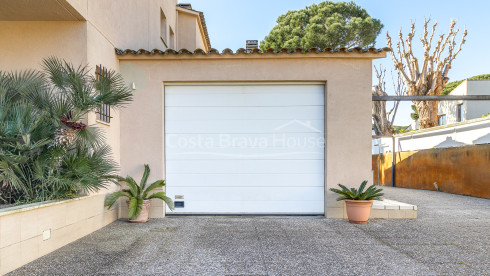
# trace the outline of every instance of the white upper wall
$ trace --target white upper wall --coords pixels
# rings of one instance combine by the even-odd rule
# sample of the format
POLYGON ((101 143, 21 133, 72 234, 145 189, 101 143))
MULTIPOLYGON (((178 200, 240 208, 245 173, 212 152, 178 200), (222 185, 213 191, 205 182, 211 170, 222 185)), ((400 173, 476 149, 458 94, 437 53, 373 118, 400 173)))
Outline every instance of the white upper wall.
MULTIPOLYGON (((419 150, 435 148, 443 148, 473 145, 490 143, 490 118, 480 118, 464 122, 451 125, 443 126, 400 134, 395 136, 395 151, 398 152, 419 150)), ((379 153, 387 153, 393 151, 393 146, 392 137, 386 137, 372 139, 372 154, 376 155, 379 153)))
MULTIPOLYGON (((483 115, 490 113, 490 101, 464 101, 441 101, 439 104, 439 108, 438 115, 446 115, 446 122, 449 124, 458 122, 457 117, 457 106, 462 104, 463 108, 462 121, 479 118, 483 115)), ((465 80, 450 93, 450 95, 490 95, 490 80, 465 80)))
MULTIPOLYGON (((490 113, 490 101, 465 101, 466 106, 465 119, 468 120, 472 119, 479 118, 483 115, 490 113)), ((490 80, 471 80, 467 82, 467 87, 468 95, 490 95, 490 80)))

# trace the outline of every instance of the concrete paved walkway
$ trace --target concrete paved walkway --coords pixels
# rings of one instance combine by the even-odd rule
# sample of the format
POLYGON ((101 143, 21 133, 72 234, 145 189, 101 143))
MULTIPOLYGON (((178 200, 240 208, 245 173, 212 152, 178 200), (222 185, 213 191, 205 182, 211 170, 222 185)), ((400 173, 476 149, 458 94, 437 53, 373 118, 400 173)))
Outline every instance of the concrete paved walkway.
POLYGON ((386 188, 387 198, 418 205, 418 220, 372 220, 366 225, 354 225, 342 220, 333 220, 320 217, 171 217, 151 221, 146 224, 132 224, 122 221, 118 221, 23 267, 15 271, 10 275, 486 275, 490 274, 490 200, 434 192, 396 188, 386 188))

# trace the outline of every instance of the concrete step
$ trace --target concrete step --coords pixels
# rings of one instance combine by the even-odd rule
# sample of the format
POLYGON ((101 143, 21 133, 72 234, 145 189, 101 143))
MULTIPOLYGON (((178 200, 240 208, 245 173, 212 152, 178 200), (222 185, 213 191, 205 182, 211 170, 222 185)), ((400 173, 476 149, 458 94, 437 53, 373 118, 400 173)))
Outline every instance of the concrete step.
POLYGON ((410 204, 388 199, 384 199, 382 200, 377 200, 373 202, 370 218, 375 218, 396 219, 417 219, 417 206, 410 204))

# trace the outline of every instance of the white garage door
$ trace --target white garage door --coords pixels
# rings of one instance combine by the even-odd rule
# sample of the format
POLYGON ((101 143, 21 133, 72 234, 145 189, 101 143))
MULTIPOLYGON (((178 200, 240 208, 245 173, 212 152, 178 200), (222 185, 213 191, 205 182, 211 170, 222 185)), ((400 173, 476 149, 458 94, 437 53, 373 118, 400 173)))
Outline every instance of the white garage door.
POLYGON ((165 174, 167 186, 167 195, 176 201, 178 206, 173 213, 203 214, 324 214, 324 84, 315 83, 301 84, 248 84, 205 85, 165 85, 165 174))

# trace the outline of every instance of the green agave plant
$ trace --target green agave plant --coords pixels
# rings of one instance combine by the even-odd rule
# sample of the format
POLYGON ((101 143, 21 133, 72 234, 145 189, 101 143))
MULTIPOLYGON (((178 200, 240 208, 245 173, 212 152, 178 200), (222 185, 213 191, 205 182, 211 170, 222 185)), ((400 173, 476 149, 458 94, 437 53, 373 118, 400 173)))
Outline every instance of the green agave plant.
POLYGON ((165 186, 165 180, 158 180, 154 182, 147 187, 147 182, 150 172, 149 165, 146 164, 144 165, 145 169, 139 186, 136 182, 132 177, 128 176, 125 178, 120 178, 120 180, 126 183, 129 187, 129 189, 125 189, 113 193, 107 197, 104 204, 108 209, 112 208, 119 198, 126 197, 130 201, 129 206, 129 216, 132 220, 136 218, 140 215, 143 205, 143 201, 155 198, 159 198, 165 202, 172 211, 174 208, 174 204, 172 200, 164 194, 166 192, 158 192, 150 194, 149 193, 154 190, 165 186))
POLYGON ((337 184, 341 189, 330 188, 330 191, 334 192, 341 195, 341 196, 337 198, 337 201, 346 200, 380 200, 384 194, 380 192, 382 192, 382 188, 377 188, 374 184, 370 186, 364 192, 364 188, 367 186, 367 181, 363 181, 359 188, 359 189, 352 188, 350 189, 341 184, 337 184))

